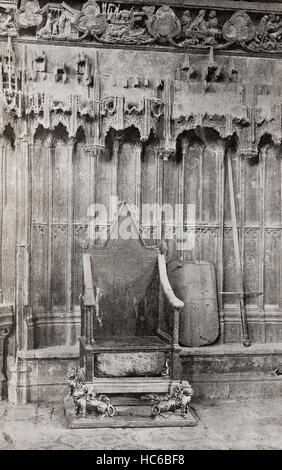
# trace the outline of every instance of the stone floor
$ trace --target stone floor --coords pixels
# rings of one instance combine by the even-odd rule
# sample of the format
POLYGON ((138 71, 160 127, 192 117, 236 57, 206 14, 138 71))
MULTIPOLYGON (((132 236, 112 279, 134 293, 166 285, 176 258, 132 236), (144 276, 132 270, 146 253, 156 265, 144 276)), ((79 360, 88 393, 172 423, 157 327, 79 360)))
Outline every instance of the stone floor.
POLYGON ((274 450, 282 448, 282 398, 263 400, 243 400, 213 401, 193 404, 194 410, 200 419, 198 426, 191 428, 114 429, 80 430, 67 429, 62 405, 42 405, 30 404, 23 406, 14 406, 0 401, 0 449, 36 449, 40 450, 55 449, 72 449, 123 450, 128 449, 149 450, 220 449, 257 449, 274 450))

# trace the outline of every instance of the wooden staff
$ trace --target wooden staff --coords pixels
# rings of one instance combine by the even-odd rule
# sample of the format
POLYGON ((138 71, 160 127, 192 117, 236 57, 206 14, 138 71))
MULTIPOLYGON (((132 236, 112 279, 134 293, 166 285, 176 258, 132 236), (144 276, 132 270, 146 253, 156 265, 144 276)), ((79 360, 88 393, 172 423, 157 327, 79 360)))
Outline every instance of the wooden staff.
POLYGON ((245 304, 245 296, 243 278, 239 245, 239 241, 237 223, 236 211, 234 189, 233 182, 232 167, 230 154, 227 151, 228 175, 229 183, 230 205, 231 209, 232 229, 234 249, 236 266, 236 272, 237 286, 239 298, 241 320, 243 340, 243 346, 249 347, 251 344, 249 336, 245 304))

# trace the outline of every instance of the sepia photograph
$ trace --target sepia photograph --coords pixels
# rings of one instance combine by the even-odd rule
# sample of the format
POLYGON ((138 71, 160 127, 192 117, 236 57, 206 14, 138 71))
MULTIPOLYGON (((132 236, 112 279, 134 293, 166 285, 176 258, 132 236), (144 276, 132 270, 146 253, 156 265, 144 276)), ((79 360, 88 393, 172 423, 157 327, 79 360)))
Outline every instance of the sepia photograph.
POLYGON ((282 450, 282 0, 46 0, 0 0, 0 451, 27 450, 92 450, 95 465, 188 465, 188 451, 282 450))

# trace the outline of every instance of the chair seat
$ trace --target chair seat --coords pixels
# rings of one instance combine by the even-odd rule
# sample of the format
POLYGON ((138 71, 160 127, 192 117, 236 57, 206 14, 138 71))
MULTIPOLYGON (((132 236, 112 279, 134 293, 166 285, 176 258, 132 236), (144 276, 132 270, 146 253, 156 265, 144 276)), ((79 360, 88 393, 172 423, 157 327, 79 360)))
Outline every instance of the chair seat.
POLYGON ((85 349, 90 350, 97 352, 108 351, 106 352, 114 351, 112 352, 123 351, 167 351, 171 349, 171 345, 166 342, 157 336, 135 336, 122 338, 114 336, 110 338, 96 338, 92 345, 86 345, 83 338, 80 339, 85 349))

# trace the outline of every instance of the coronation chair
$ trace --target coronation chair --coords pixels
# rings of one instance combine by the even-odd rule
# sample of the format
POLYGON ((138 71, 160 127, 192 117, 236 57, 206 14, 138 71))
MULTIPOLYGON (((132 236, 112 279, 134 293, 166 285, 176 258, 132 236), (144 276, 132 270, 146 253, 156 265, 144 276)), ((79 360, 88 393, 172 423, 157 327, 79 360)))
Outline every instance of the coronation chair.
POLYGON ((179 382, 181 378, 178 337, 179 313, 184 304, 174 294, 167 277, 164 249, 145 246, 127 204, 122 203, 116 220, 112 226, 107 241, 103 247, 94 246, 85 250, 83 257, 83 291, 81 297, 80 365, 85 371, 86 385, 93 386, 98 393, 117 394, 168 393, 172 384, 179 382), (130 227, 130 236, 121 236, 125 224, 130 227))

